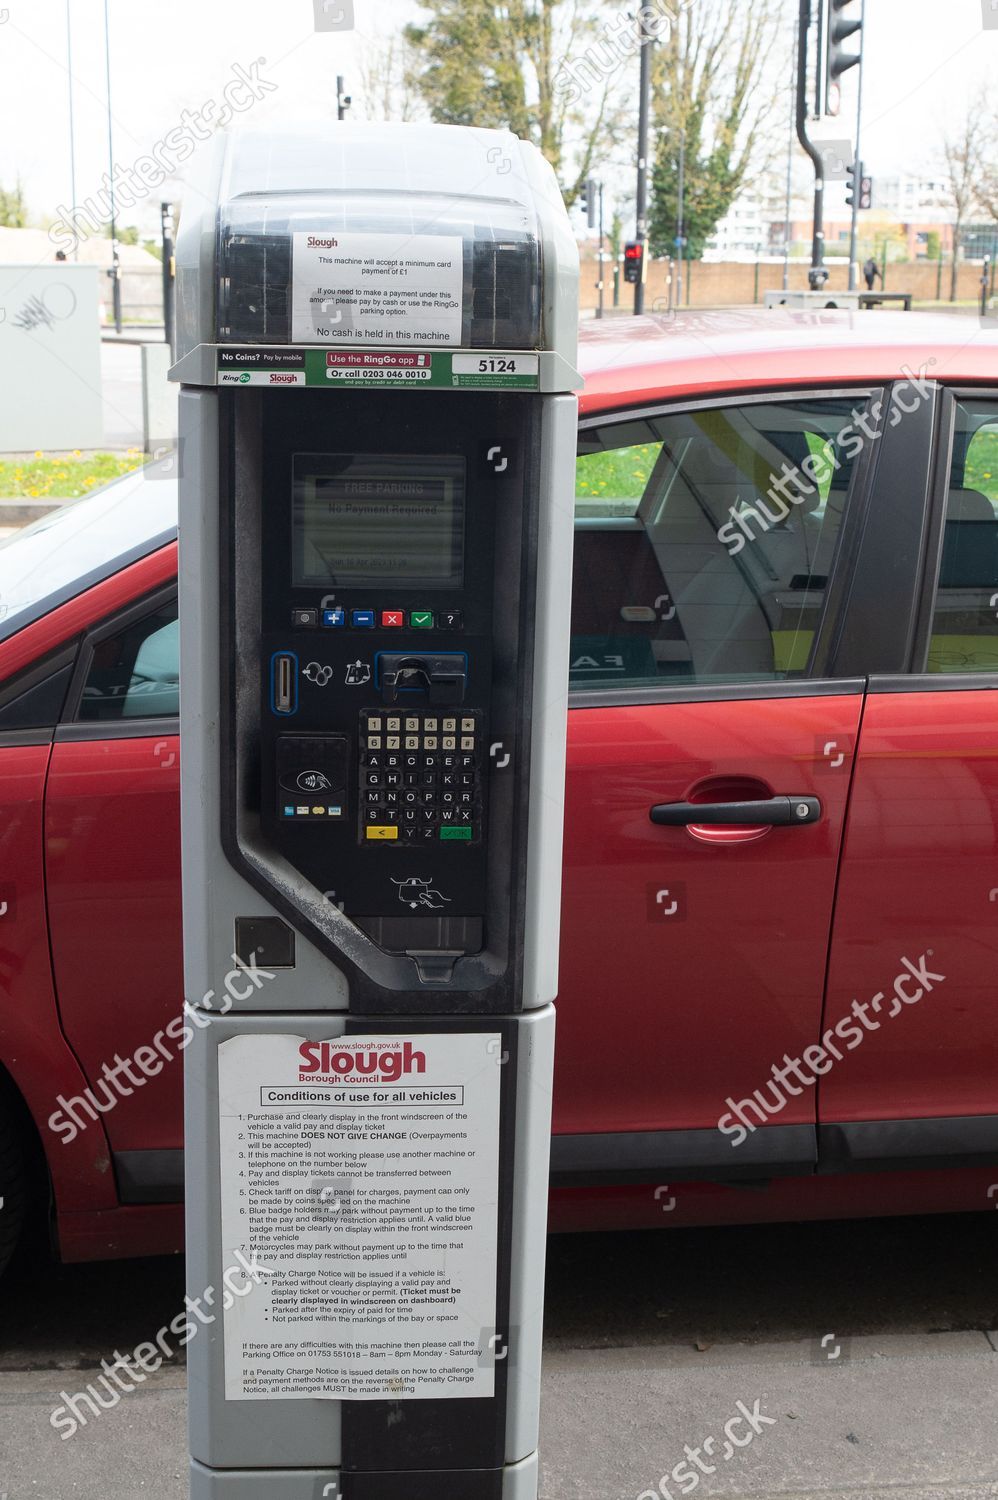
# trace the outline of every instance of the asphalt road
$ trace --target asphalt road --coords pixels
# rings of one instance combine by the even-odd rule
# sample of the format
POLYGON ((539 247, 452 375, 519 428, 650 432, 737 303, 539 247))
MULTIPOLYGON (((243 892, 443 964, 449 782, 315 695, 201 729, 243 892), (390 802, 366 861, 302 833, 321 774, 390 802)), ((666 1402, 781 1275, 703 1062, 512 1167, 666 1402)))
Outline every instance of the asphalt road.
MULTIPOLYGON (((549 1244, 542 1500, 652 1500, 662 1476, 674 1500, 697 1484, 701 1494, 870 1500, 994 1500, 998 1491, 998 1214, 559 1238, 549 1244), (759 1434, 725 1460, 724 1422, 738 1413, 738 1402, 755 1415, 759 1434), (684 1467, 680 1484, 670 1477, 689 1445, 704 1468, 684 1467)), ((183 1262, 174 1259, 63 1268, 28 1263, 0 1292, 0 1494, 11 1500, 134 1500, 140 1496, 179 1500, 186 1495, 183 1367, 173 1364, 66 1442, 48 1424, 53 1406, 88 1383, 99 1363, 150 1338, 178 1312, 183 1294, 183 1262)))

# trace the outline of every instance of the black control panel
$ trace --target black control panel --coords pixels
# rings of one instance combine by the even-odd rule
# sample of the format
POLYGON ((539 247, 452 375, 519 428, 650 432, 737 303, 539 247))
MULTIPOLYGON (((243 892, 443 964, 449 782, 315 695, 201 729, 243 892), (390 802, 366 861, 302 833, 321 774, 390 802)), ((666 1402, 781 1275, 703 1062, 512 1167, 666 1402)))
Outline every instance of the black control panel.
POLYGON ((442 842, 478 843, 482 837, 483 813, 481 714, 459 710, 423 712, 397 709, 391 711, 368 711, 362 717, 360 748, 361 841, 385 846, 442 842))
MULTIPOLYGON (((517 394, 495 393, 475 397, 362 392, 270 392, 259 408, 259 487, 256 536, 238 538, 232 609, 242 617, 241 642, 253 638, 247 622, 257 617, 258 655, 235 667, 233 716, 240 819, 260 852, 305 875, 312 892, 338 908, 387 953, 476 953, 492 944, 506 949, 518 898, 509 880, 511 850, 525 835, 526 812, 518 777, 524 734, 528 661, 522 649, 528 543, 523 473, 530 454, 531 408, 517 394)), ((244 497, 239 514, 253 514, 244 497)))

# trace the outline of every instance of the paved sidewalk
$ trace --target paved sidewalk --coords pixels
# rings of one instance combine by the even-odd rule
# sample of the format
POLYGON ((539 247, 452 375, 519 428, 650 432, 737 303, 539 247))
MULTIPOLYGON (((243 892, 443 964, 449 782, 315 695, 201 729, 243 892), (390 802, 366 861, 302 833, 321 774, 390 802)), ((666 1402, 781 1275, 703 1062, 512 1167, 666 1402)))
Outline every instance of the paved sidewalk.
MULTIPOLYGON (((684 1496, 778 1500, 998 1500, 998 1332, 998 1214, 553 1238, 550 1246, 542 1446, 542 1500, 679 1500, 684 1496)), ((0 1494, 11 1500, 187 1500, 184 1369, 179 1364, 161 1371, 66 1441, 49 1423, 53 1409, 100 1375, 100 1362, 152 1338, 183 1305, 183 1264, 179 1258, 57 1268, 31 1257, 17 1279, 0 1289, 0 1494)))
MULTIPOLYGON (((974 1332, 861 1337, 842 1347, 836 1364, 822 1363, 813 1343, 716 1345, 702 1352, 692 1348, 556 1348, 545 1363, 542 1500, 653 1500, 662 1477, 675 1500, 690 1489, 698 1469, 683 1448, 699 1455, 703 1495, 756 1497, 760 1500, 832 1500, 994 1500, 998 1495, 998 1352, 987 1334, 974 1332), (761 1430, 755 1436, 744 1417, 731 1431, 742 1446, 725 1458, 725 1425, 743 1409, 761 1430), (680 1484, 670 1475, 685 1460, 680 1484)), ((183 1370, 164 1370, 66 1442, 48 1424, 51 1410, 101 1372, 65 1370, 0 1373, 0 1479, 10 1500, 132 1500, 144 1494, 167 1500, 186 1498, 183 1370)))

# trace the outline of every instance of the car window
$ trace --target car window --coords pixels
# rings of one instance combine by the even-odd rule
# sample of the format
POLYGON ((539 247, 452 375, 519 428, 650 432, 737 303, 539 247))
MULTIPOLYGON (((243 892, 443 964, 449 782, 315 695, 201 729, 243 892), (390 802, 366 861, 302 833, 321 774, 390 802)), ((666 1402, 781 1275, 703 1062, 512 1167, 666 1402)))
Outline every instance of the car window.
POLYGON ((746 402, 636 419, 623 416, 582 430, 577 464, 575 566, 572 612, 572 687, 785 680, 808 671, 855 461, 865 442, 859 425, 868 398, 859 393, 846 397, 746 402))
POLYGON ((940 565, 934 602, 927 666, 929 672, 998 672, 998 448, 998 404, 981 401, 957 402, 940 565))
POLYGON ((104 722, 175 717, 179 714, 179 631, 175 598, 95 644, 77 712, 78 720, 104 722))
POLYGON ((173 464, 164 461, 118 479, 84 499, 63 505, 0 543, 0 640, 143 555, 171 539, 177 524, 177 482, 173 464))

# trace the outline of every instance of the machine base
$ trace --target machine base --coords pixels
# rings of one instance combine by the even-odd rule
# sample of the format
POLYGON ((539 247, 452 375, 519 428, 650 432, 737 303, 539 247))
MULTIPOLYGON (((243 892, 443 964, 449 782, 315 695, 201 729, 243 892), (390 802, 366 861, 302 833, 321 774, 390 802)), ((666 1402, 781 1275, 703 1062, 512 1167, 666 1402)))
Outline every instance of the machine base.
POLYGON ((190 1500, 538 1500, 538 1458, 536 1453, 502 1470, 343 1473, 335 1470, 293 1469, 211 1470, 192 1459, 190 1500))

